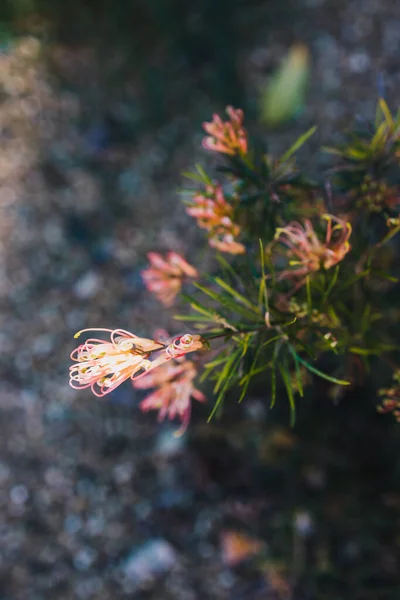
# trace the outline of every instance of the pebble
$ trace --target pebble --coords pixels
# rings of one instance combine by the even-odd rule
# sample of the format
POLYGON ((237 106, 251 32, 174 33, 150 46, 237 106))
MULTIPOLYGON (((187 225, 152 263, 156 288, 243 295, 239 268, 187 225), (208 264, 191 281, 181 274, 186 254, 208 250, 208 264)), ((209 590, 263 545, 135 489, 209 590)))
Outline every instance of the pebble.
POLYGON ((365 72, 369 69, 370 65, 370 59, 367 53, 363 51, 359 51, 352 54, 348 57, 348 65, 350 71, 357 74, 361 74, 365 72))
POLYGON ((75 515, 71 514, 66 517, 64 521, 64 529, 68 534, 73 535, 77 533, 81 530, 82 530, 83 524, 82 519, 77 515, 75 515))
POLYGON ((117 484, 122 485, 128 483, 132 478, 134 471, 133 465, 129 463, 117 464, 113 469, 113 475, 115 480, 117 484))
POLYGON ((75 568, 80 571, 85 571, 89 569, 93 564, 97 556, 97 552, 92 548, 87 546, 79 550, 77 554, 74 556, 73 560, 75 568))
POLYGON ((156 440, 154 449, 156 454, 159 454, 165 457, 172 457, 182 452, 186 444, 185 439, 185 435, 177 436, 175 435, 176 429, 169 426, 164 427, 166 428, 162 428, 157 437, 156 440))
POLYGON ((314 528, 314 524, 310 513, 306 511, 300 510, 295 515, 294 522, 295 528, 298 534, 304 537, 308 536, 312 533, 314 528))
POLYGON ((103 283, 103 279, 99 274, 94 271, 88 271, 83 275, 79 278, 73 286, 73 291, 76 297, 80 299, 84 300, 92 298, 97 294, 101 287, 103 283))
POLYGON ((13 503, 17 505, 21 505, 25 504, 29 497, 29 493, 27 487, 22 484, 12 487, 10 493, 10 497, 13 503))
POLYGON ((129 580, 138 585, 170 571, 178 564, 178 555, 172 545, 162 538, 155 538, 150 540, 138 548, 133 550, 126 560, 122 568, 123 575, 129 580))

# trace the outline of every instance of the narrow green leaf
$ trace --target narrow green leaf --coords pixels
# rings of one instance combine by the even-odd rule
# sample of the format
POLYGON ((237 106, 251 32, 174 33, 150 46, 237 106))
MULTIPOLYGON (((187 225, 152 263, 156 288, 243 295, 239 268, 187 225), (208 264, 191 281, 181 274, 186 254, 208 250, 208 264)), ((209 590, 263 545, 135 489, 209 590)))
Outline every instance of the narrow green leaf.
MULTIPOLYGON (((195 173, 189 172, 183 172, 182 175, 188 179, 201 183, 205 183, 204 182, 203 178, 199 175, 195 173)), ((191 190, 192 195, 194 191, 195 190, 191 190)))
POLYGON ((389 133, 388 128, 388 124, 384 121, 378 128, 370 144, 371 153, 375 154, 383 151, 389 133))
POLYGON ((274 406, 276 401, 276 372, 275 367, 272 368, 271 377, 271 401, 270 408, 271 410, 274 406))
POLYGON ((379 244, 381 246, 383 245, 393 238, 400 230, 400 226, 396 226, 395 228, 390 231, 389 232, 382 240, 379 244))
POLYGON ((259 317, 259 311, 250 301, 224 281, 218 277, 214 278, 215 283, 221 287, 226 291, 234 298, 239 301, 246 306, 259 317))
POLYGON ((263 243, 261 239, 259 239, 260 251, 261 275, 261 279, 259 289, 259 304, 263 313, 265 310, 268 314, 269 310, 268 292, 266 284, 265 265, 265 252, 263 247, 263 243))
POLYGON ((227 378, 232 366, 239 356, 240 360, 242 357, 242 349, 238 348, 230 355, 229 355, 227 360, 223 368, 220 373, 214 388, 213 393, 217 393, 221 387, 225 379, 227 378))
POLYGON ((188 321, 201 322, 208 323, 213 322, 213 319, 207 318, 209 317, 204 317, 197 315, 175 315, 172 317, 176 320, 183 321, 188 321))
POLYGON ((185 294, 181 294, 181 297, 188 302, 193 309, 207 317, 209 317, 212 322, 213 319, 213 313, 203 305, 196 300, 190 296, 185 294))
POLYGON ((282 335, 280 334, 277 335, 271 338, 262 344, 264 346, 266 346, 272 343, 277 340, 282 338, 282 335))
POLYGON ((307 303, 307 307, 310 314, 312 310, 312 300, 310 282, 310 278, 308 275, 306 278, 306 287, 307 303))
POLYGON ((249 311, 249 309, 237 303, 231 296, 227 296, 219 293, 198 283, 197 281, 192 284, 198 289, 211 298, 231 311, 236 312, 240 314, 245 318, 254 320, 254 315, 252 311, 249 311))
POLYGON ((248 377, 247 378, 243 386, 243 388, 238 402, 240 403, 243 399, 247 391, 250 382, 254 374, 262 346, 263 345, 259 342, 250 367, 249 372, 246 377, 248 377))
POLYGON ((384 272, 383 271, 373 270, 372 272, 372 276, 373 275, 380 278, 390 282, 392 283, 396 283, 398 282, 398 278, 384 272))
POLYGON ((238 279, 238 274, 229 262, 219 253, 217 253, 216 257, 221 266, 232 278, 233 280, 238 279))
POLYGON ((298 386, 298 390, 300 397, 303 397, 304 395, 303 385, 302 383, 301 376, 301 372, 298 361, 295 359, 294 361, 295 365, 296 379, 298 386))
POLYGON ((390 110, 384 98, 380 98, 378 104, 381 111, 384 116, 386 122, 390 127, 394 127, 394 123, 392 115, 390 110))
POLYGON ((324 304, 329 296, 337 281, 340 268, 340 265, 337 265, 334 271, 333 276, 331 279, 327 289, 323 296, 322 300, 322 304, 324 304))
POLYGON ((297 360, 311 372, 328 381, 341 385, 350 385, 350 382, 333 377, 324 373, 315 367, 311 365, 306 361, 296 354, 296 353, 290 345, 289 350, 295 360, 297 360))
POLYGON ((307 140, 314 134, 317 128, 316 126, 313 126, 296 140, 284 154, 279 158, 280 162, 284 162, 287 160, 304 145, 307 140))
POLYGON ((239 363, 241 359, 241 353, 236 353, 233 355, 234 359, 230 361, 231 366, 231 370, 229 374, 227 372, 227 376, 222 386, 213 408, 208 418, 207 422, 210 422, 213 417, 216 413, 233 379, 237 374, 237 368, 239 363))
POLYGON ((357 347, 353 346, 348 349, 354 354, 365 356, 374 355, 379 355, 383 352, 394 351, 398 350, 398 347, 394 345, 378 345, 378 347, 374 349, 370 349, 357 347))
POLYGON ((294 44, 289 50, 279 67, 262 93, 260 101, 260 118, 263 123, 274 126, 280 125, 291 119, 302 106, 304 102, 304 98, 310 71, 310 58, 308 48, 302 44, 294 44))
POLYGON ((201 176, 204 183, 209 184, 211 183, 211 179, 203 168, 198 162, 197 164, 196 162, 195 167, 199 175, 201 176))
POLYGON ((293 392, 289 375, 285 368, 281 365, 279 365, 279 369, 285 386, 288 397, 290 408, 290 424, 292 428, 295 423, 296 411, 295 402, 293 392))
POLYGON ((349 281, 348 281, 343 285, 339 287, 342 291, 347 288, 350 287, 371 273, 371 269, 367 268, 349 281))

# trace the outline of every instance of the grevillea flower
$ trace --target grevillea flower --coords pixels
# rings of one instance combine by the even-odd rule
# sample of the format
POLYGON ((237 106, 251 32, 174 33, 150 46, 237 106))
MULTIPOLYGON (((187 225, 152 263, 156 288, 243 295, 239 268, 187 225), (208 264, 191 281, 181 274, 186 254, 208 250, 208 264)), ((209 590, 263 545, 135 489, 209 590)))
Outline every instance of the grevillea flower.
POLYGON ((176 435, 183 433, 186 429, 190 420, 191 410, 191 397, 201 402, 207 401, 204 394, 193 386, 193 381, 197 374, 196 368, 193 362, 186 359, 185 353, 201 348, 203 344, 200 340, 188 334, 177 339, 167 346, 166 353, 169 358, 175 360, 165 362, 155 371, 145 373, 140 379, 133 382, 134 388, 141 389, 158 388, 142 401, 140 406, 143 411, 159 410, 159 421, 163 421, 167 415, 170 419, 179 418, 183 424, 176 435))
POLYGON ((187 262, 182 256, 175 252, 169 252, 164 259, 159 253, 151 252, 147 255, 150 263, 150 267, 142 272, 142 277, 148 290, 154 294, 165 306, 170 307, 173 303, 182 286, 184 278, 194 278, 198 277, 198 273, 196 269, 187 262))
POLYGON ((203 139, 203 147, 206 149, 230 155, 240 154, 243 155, 247 154, 248 144, 247 133, 243 126, 244 112, 240 109, 235 109, 231 106, 227 106, 226 111, 229 117, 230 121, 222 121, 221 117, 217 114, 213 114, 213 121, 203 123, 203 128, 209 135, 203 139))
POLYGON ((382 404, 378 408, 378 412, 385 413, 392 412, 397 421, 400 422, 400 370, 394 374, 393 378, 395 382, 394 386, 390 388, 383 388, 379 390, 378 395, 383 397, 382 404))
POLYGON ((110 341, 95 338, 91 338, 74 350, 69 357, 77 363, 70 366, 70 385, 75 389, 84 389, 90 387, 95 396, 102 397, 109 393, 128 379, 137 380, 153 369, 161 366, 173 359, 178 359, 186 354, 201 349, 204 344, 200 336, 187 334, 178 337, 171 343, 167 345, 147 338, 141 338, 127 331, 120 329, 113 330, 101 328, 83 330, 77 333, 75 337, 86 331, 98 331, 110 333, 110 341), (148 360, 152 353, 158 354, 154 360, 148 360))
POLYGON ((325 241, 320 241, 310 221, 306 220, 303 225, 295 221, 285 227, 276 229, 275 239, 288 248, 285 253, 289 261, 289 268, 280 273, 279 279, 298 279, 298 287, 305 282, 306 276, 321 269, 329 269, 341 261, 351 248, 349 241, 351 233, 351 227, 350 223, 331 215, 325 214, 321 216, 326 223, 325 241))
POLYGON ((187 214, 197 219, 198 227, 205 229, 209 232, 209 245, 223 252, 234 254, 241 254, 245 252, 245 247, 234 239, 240 235, 240 226, 233 222, 234 210, 233 206, 226 201, 221 184, 211 184, 206 186, 205 192, 195 194, 193 198, 193 202, 186 210, 187 214))
POLYGON ((253 557, 258 554, 263 550, 263 543, 259 540, 253 538, 243 533, 236 531, 227 530, 222 532, 221 537, 221 547, 223 560, 226 565, 233 567, 248 559, 253 557))
POLYGON ((109 393, 129 378, 133 380, 138 373, 144 372, 153 367, 153 363, 148 359, 151 353, 164 348, 162 344, 146 338, 141 338, 127 331, 120 329, 113 330, 100 328, 83 330, 77 333, 75 337, 86 331, 100 331, 110 333, 110 340, 106 341, 101 339, 91 338, 74 350, 69 357, 77 363, 70 366, 70 385, 75 389, 84 389, 90 387, 96 396, 101 397, 109 393))

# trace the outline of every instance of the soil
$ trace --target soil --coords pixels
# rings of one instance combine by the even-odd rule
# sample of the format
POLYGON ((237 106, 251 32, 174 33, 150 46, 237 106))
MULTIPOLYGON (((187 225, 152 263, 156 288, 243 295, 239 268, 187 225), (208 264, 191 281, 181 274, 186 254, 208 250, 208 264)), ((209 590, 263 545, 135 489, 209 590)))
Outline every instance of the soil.
POLYGON ((197 407, 187 435, 175 439, 172 424, 158 424, 153 414, 143 415, 138 408, 139 395, 126 383, 105 401, 68 387, 69 354, 74 347, 73 333, 87 326, 121 327, 150 337, 156 325, 177 332, 177 323, 146 293, 140 276, 148 250, 183 252, 193 264, 208 266, 203 237, 183 210, 177 189, 183 185, 180 173, 198 162, 210 168, 211 160, 201 148, 201 121, 227 103, 241 101, 252 116, 257 95, 291 43, 299 39, 310 47, 313 69, 304 110, 289 127, 268 134, 272 151, 280 151, 314 123, 319 131, 299 160, 312 171, 321 160, 315 149, 333 138, 357 116, 373 117, 381 79, 391 106, 400 87, 400 5, 390 0, 303 0, 297 3, 234 2, 229 19, 227 2, 213 25, 210 1, 206 13, 171 4, 184 18, 168 38, 161 9, 157 28, 144 9, 140 22, 131 13, 126 37, 118 38, 120 20, 112 21, 105 2, 94 27, 89 12, 72 3, 68 12, 42 10, 13 19, 0 52, 0 319, 1 374, 0 393, 0 600, 139 599, 159 600, 258 599, 394 600, 400 597, 400 496, 399 429, 389 416, 379 416, 365 391, 356 391, 334 404, 321 387, 299 405, 296 428, 290 430, 284 400, 274 415, 268 411, 262 390, 253 393, 239 409, 234 402, 221 420, 206 424, 209 407, 197 407), (226 530, 247 534, 263 543, 263 563, 252 560, 231 568, 222 549, 226 530), (236 62, 226 59, 218 28, 229 38, 236 62), (213 51, 204 46, 207 31, 213 51))

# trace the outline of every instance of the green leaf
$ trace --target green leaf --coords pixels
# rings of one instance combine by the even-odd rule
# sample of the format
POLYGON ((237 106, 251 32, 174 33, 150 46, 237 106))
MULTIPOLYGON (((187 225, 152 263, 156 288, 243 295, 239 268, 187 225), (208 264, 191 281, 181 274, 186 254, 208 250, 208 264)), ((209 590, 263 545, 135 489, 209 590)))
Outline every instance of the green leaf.
POLYGON ((350 287, 367 276, 371 273, 371 268, 367 268, 353 278, 348 281, 344 284, 340 286, 340 290, 342 291, 350 287))
POLYGON ((254 314, 245 307, 242 306, 235 301, 231 296, 227 296, 214 291, 194 281, 193 285, 198 289, 221 305, 226 307, 231 311, 236 312, 240 314, 245 318, 254 320, 254 314))
POLYGON ((394 123, 392 115, 390 110, 384 98, 380 98, 378 103, 383 115, 384 115, 386 121, 390 127, 394 127, 394 123))
POLYGON ((268 291, 266 285, 265 262, 265 252, 263 246, 262 240, 259 238, 260 252, 261 274, 261 279, 259 289, 259 303, 261 311, 269 313, 268 291))
POLYGON ((275 367, 272 368, 271 377, 271 401, 270 408, 271 410, 274 406, 276 401, 276 372, 275 367))
POLYGON ((295 423, 296 411, 295 402, 293 392, 289 375, 285 368, 281 365, 279 365, 279 370, 285 386, 288 397, 290 408, 290 424, 292 428, 295 423))
POLYGON ((389 134, 387 122, 383 122, 378 128, 370 144, 370 151, 373 156, 383 151, 389 134))
POLYGON ((294 361, 295 365, 296 379, 298 386, 298 391, 301 398, 302 396, 303 398, 304 394, 303 386, 301 378, 301 373, 298 361, 295 359, 294 361))
POLYGON ((337 265, 334 271, 333 277, 332 277, 327 289, 324 294, 322 300, 322 304, 324 304, 329 296, 337 281, 340 268, 340 265, 337 265))
POLYGON ((187 321, 200 322, 209 323, 214 321, 214 319, 210 319, 209 317, 204 317, 197 315, 173 315, 173 319, 180 321, 187 321))
POLYGON ((312 309, 312 300, 310 282, 310 278, 308 275, 306 278, 306 286, 307 304, 308 312, 311 313, 312 309))
POLYGON ((211 321, 213 321, 213 313, 203 305, 196 300, 190 296, 185 294, 181 294, 181 297, 189 303, 192 308, 201 314, 205 316, 210 318, 211 321))
POLYGON ((306 361, 296 354, 296 353, 290 345, 289 349, 294 359, 298 361, 304 366, 311 372, 328 381, 341 385, 350 385, 350 382, 333 377, 324 373, 315 367, 311 365, 306 361))
POLYGON ((390 231, 389 232, 382 240, 379 244, 381 246, 383 245, 393 238, 400 230, 400 226, 396 226, 395 228, 390 231))
POLYGON ((250 301, 224 281, 218 277, 212 278, 218 286, 222 287, 226 291, 234 298, 245 306, 258 317, 261 317, 258 308, 253 305, 250 301))
POLYGON ((241 349, 238 349, 231 355, 223 370, 224 372, 225 379, 220 375, 218 381, 222 381, 219 387, 221 388, 217 398, 214 406, 208 418, 209 423, 213 417, 216 413, 232 381, 237 375, 238 367, 240 362, 242 358, 241 349), (226 366, 229 365, 229 368, 226 366))
POLYGON ((262 344, 264 346, 266 346, 270 344, 279 339, 282 339, 282 334, 279 334, 271 338, 262 344))
POLYGON ((292 46, 268 85, 262 94, 260 104, 260 120, 264 123, 268 125, 276 126, 286 122, 292 118, 303 105, 306 88, 309 76, 310 65, 309 52, 307 47, 302 44, 296 44, 292 46))
POLYGON ((305 144, 308 139, 314 134, 317 128, 315 125, 297 139, 284 154, 280 157, 279 161, 284 162, 286 161, 305 144))
POLYGON ((249 372, 241 381, 240 384, 244 381, 243 388, 238 402, 240 403, 243 399, 247 391, 250 382, 255 373, 258 360, 262 346, 261 342, 259 342, 250 367, 249 372))
POLYGON ((233 353, 228 356, 224 366, 219 375, 213 391, 214 394, 218 392, 226 379, 231 372, 231 368, 239 356, 240 360, 242 357, 242 350, 240 347, 235 349, 233 353))

